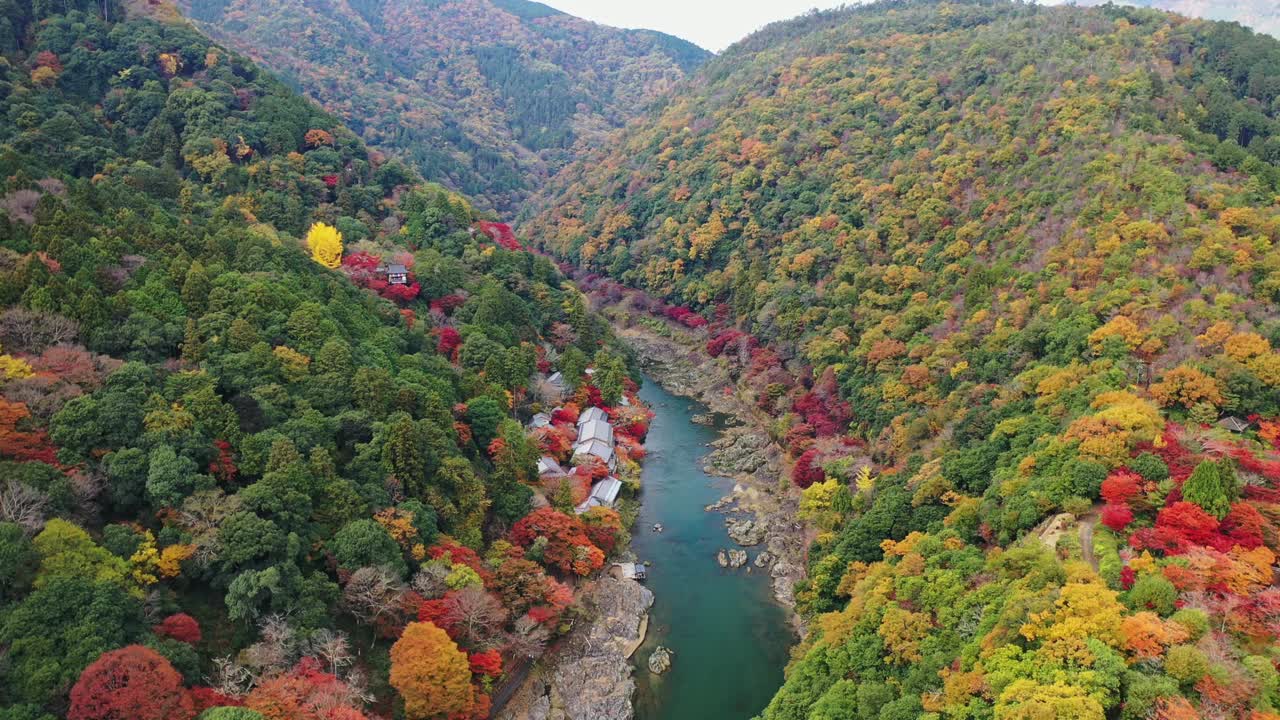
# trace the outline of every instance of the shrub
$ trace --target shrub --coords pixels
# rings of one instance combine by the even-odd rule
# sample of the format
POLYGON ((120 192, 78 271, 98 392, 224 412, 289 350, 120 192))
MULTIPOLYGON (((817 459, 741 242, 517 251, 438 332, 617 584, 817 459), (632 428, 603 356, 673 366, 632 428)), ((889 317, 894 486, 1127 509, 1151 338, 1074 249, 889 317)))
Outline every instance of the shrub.
POLYGON ((822 480, 824 476, 822 468, 816 464, 818 453, 817 449, 809 449, 804 452, 797 461, 792 471, 792 482, 798 487, 805 489, 822 480))
POLYGON ((1153 453, 1145 452, 1129 462, 1129 468, 1148 481, 1159 483, 1169 477, 1169 469, 1165 462, 1153 453))
POLYGON ((1176 611, 1170 618, 1171 621, 1180 625, 1188 632, 1190 640, 1194 642, 1204 635, 1209 630, 1209 618, 1206 612, 1200 609, 1187 608, 1176 611))
POLYGON ((158 635, 165 636, 184 643, 193 644, 200 642, 202 636, 200 627, 197 621, 189 615, 184 613, 177 613, 166 618, 153 629, 158 635))
POLYGON ((1125 685, 1128 687, 1120 716, 1121 720, 1145 720, 1154 716, 1159 699, 1176 696, 1180 693, 1177 683, 1169 677, 1148 675, 1135 671, 1130 671, 1125 674, 1125 685))
POLYGON ((1202 651, 1192 645, 1180 645, 1170 648, 1167 653, 1164 664, 1166 674, 1184 684, 1193 684, 1204 676, 1209 671, 1209 662, 1202 651))
POLYGON ((1125 597, 1127 605, 1134 610, 1151 610, 1165 617, 1173 611, 1178 594, 1176 589, 1171 582, 1162 576, 1148 573, 1141 576, 1125 597))
POLYGON ((1101 522, 1108 528, 1116 532, 1121 532, 1133 521, 1134 515, 1132 511, 1128 506, 1124 505, 1108 504, 1102 509, 1101 516, 1101 522))

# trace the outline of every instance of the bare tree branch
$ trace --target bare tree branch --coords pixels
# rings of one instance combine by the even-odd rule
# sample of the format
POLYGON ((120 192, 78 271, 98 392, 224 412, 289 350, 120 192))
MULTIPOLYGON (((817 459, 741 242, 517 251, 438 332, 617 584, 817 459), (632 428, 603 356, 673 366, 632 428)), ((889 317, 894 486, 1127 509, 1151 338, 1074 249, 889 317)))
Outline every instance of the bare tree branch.
POLYGON ((0 520, 14 523, 23 527, 28 533, 33 534, 44 526, 49 499, 45 494, 25 484, 15 480, 6 480, 0 488, 0 520))
POLYGON ((384 567, 365 567, 357 570, 352 574, 343 591, 343 604, 352 615, 365 624, 376 624, 382 619, 399 615, 403 609, 403 596, 407 589, 391 570, 384 567))
POLYGON ((458 618, 454 625, 458 630, 460 637, 473 647, 491 647, 497 644, 495 640, 501 627, 506 622, 507 612, 498 599, 479 586, 469 586, 457 592, 447 595, 445 603, 449 617, 458 618))

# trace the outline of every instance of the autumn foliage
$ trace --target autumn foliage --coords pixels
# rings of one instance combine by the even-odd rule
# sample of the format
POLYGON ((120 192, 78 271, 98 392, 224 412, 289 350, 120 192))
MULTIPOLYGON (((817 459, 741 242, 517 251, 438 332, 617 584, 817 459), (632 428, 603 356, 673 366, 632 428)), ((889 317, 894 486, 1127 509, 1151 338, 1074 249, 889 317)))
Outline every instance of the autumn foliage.
POLYGON ((5 458, 22 461, 33 461, 56 464, 56 451, 50 442, 46 432, 38 429, 27 429, 31 415, 26 404, 11 402, 0 396, 0 458, 5 458))
POLYGON ((154 630, 157 634, 189 644, 199 643, 202 637, 200 626, 194 618, 185 613, 178 613, 167 617, 162 622, 155 626, 154 630))
POLYGON ((1132 511, 1128 506, 1119 504, 1109 504, 1103 507, 1101 514, 1101 522, 1108 528, 1116 532, 1122 531, 1134 520, 1134 515, 1132 511))
POLYGON ((566 574, 571 573, 584 576, 602 568, 605 556, 604 552, 591 541, 581 520, 576 517, 571 517, 553 509, 544 507, 534 511, 516 523, 510 534, 512 542, 528 549, 538 538, 545 538, 546 544, 543 554, 545 564, 566 574))
POLYGON ((343 253, 343 242, 341 233, 334 227, 318 221, 312 225, 306 236, 306 244, 314 261, 327 268, 336 269, 341 266, 343 253))
POLYGON ((472 673, 468 658, 443 630, 428 622, 416 622, 408 624, 399 640, 392 646, 390 683, 403 697, 407 719, 416 720, 463 712, 471 708, 475 698, 471 680, 472 673))
POLYGON ((797 460, 793 468, 791 477, 793 484, 802 489, 808 488, 815 483, 820 482, 824 477, 822 469, 818 464, 819 451, 815 448, 811 448, 803 453, 797 460))
POLYGON ((189 720, 195 716, 193 703, 182 683, 182 678, 166 659, 151 649, 136 644, 106 653, 86 668, 71 691, 71 703, 67 720, 189 720))
POLYGON ((523 249, 510 225, 504 223, 481 221, 477 223, 479 229, 495 243, 506 250, 516 251, 523 249))
MULTIPOLYGON (((418 297, 422 289, 410 271, 405 284, 394 284, 390 282, 383 257, 365 252, 356 252, 342 257, 341 266, 342 272, 356 285, 370 290, 387 299, 400 304, 406 304, 418 297)), ((412 255, 400 252, 393 260, 399 264, 405 265, 407 269, 411 268, 413 263, 412 255)))
POLYGON ((244 699, 244 706, 263 715, 268 720, 365 720, 365 715, 353 702, 353 692, 340 678, 323 670, 318 659, 305 657, 289 671, 275 674, 261 681, 244 699))
POLYGON ((503 667, 501 654, 496 650, 489 650, 484 652, 474 653, 469 656, 470 667, 473 674, 495 678, 501 676, 503 667))

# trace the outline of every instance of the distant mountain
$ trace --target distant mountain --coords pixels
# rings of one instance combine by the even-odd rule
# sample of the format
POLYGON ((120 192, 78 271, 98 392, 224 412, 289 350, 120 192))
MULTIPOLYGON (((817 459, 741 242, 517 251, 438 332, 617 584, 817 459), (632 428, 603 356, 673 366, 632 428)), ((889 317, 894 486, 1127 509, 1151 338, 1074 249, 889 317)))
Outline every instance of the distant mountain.
POLYGON ((616 29, 588 22, 539 3, 522 0, 334 0, 328 3, 299 0, 178 0, 206 32, 268 66, 355 128, 368 143, 412 162, 427 178, 445 183, 501 210, 510 209, 548 174, 566 162, 577 143, 592 143, 627 121, 711 55, 687 41, 653 31, 616 29))
MULTIPOLYGON (((1125 0, 1124 4, 1165 10, 1197 18, 1238 22, 1257 31, 1280 37, 1280 4, 1273 0, 1125 0)), ((1090 6, 1106 4, 1101 0, 1083 0, 1077 4, 1090 6)))

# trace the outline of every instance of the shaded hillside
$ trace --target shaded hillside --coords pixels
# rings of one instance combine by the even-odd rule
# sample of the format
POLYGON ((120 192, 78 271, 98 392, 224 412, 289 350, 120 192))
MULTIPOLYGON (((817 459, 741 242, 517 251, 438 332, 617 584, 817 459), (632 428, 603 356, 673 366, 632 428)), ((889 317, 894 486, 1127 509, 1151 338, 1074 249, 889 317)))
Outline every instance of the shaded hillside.
POLYGON ((653 31, 621 30, 598 25, 525 0, 431 0, 367 0, 327 3, 249 0, 181 0, 181 4, 208 32, 277 71, 352 126, 367 142, 414 165, 424 175, 509 212, 544 175, 566 162, 576 144, 590 145, 637 113, 710 55, 690 43, 653 31))
POLYGON ((797 598, 817 629, 765 718, 1075 718, 1274 717, 1274 591, 1269 588, 1280 517, 1280 434, 1280 402, 1280 171, 1280 42, 1237 27, 1137 9, 904 1, 818 14, 768 27, 713 60, 650 116, 558 175, 523 227, 547 249, 583 268, 645 291, 631 296, 594 276, 583 282, 706 333, 707 346, 775 420, 774 435, 791 449, 804 518, 819 530, 797 598), (1100 501, 1102 522, 1088 566, 1072 531, 1053 547, 1020 538, 1055 513, 1087 515, 1100 501))
POLYGON ((536 657, 578 611, 569 578, 598 571, 622 532, 619 515, 606 507, 575 515, 591 477, 575 475, 534 515, 538 457, 548 452, 567 462, 577 404, 566 402, 557 425, 528 437, 521 421, 544 407, 533 386, 539 371, 563 370, 571 402, 618 405, 617 476, 632 481, 647 418, 610 336, 548 260, 523 251, 506 226, 484 221, 464 198, 371 151, 337 119, 184 22, 127 17, 117 2, 0 0, 0 306, 0 716, 7 719, 302 720, 404 716, 485 717, 492 690, 512 665, 536 657))

